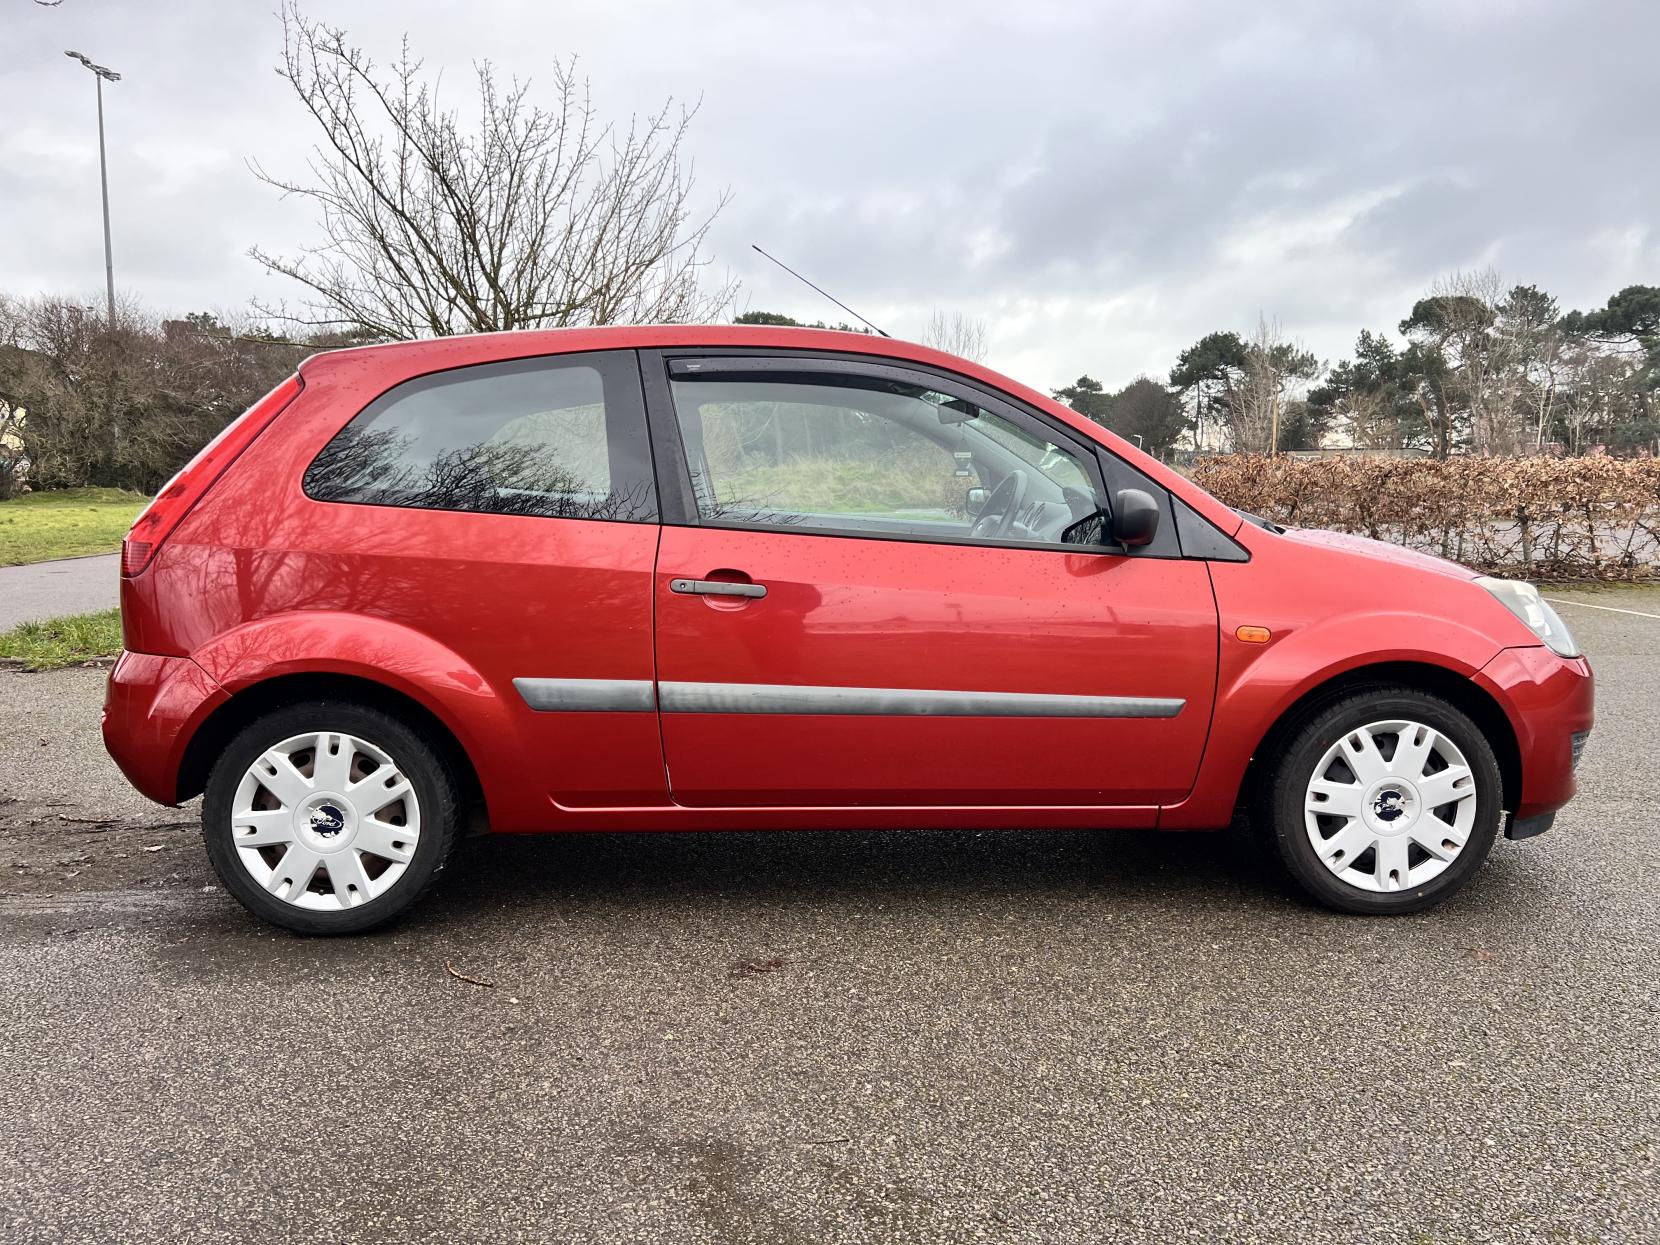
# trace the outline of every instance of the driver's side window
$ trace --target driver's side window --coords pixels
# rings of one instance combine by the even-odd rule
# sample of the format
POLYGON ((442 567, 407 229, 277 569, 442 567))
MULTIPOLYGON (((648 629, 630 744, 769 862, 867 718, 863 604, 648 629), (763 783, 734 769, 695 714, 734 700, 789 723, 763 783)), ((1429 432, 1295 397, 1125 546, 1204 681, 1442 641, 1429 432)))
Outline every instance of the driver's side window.
POLYGON ((919 386, 872 378, 736 379, 717 374, 672 380, 672 393, 701 520, 713 524, 995 543, 1058 545, 1081 539, 1072 526, 1101 508, 1096 470, 1081 451, 1043 437, 1041 424, 1015 421, 964 400, 919 386))

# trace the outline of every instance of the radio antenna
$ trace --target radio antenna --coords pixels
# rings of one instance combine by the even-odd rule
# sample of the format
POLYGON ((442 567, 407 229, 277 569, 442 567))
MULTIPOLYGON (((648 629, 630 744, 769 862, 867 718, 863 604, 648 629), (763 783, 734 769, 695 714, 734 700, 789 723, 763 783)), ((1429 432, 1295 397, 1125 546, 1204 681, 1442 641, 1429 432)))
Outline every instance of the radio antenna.
POLYGON ((892 338, 889 334, 833 296, 764 250, 756 244, 752 244, 752 248, 773 263, 869 327, 872 331, 886 338, 892 338))

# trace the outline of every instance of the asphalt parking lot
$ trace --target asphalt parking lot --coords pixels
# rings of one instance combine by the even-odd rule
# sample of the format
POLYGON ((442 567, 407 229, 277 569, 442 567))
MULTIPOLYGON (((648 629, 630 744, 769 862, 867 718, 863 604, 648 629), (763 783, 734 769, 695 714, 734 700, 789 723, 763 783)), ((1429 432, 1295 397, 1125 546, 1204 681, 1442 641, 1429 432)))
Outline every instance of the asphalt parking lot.
MULTIPOLYGON (((1582 794, 1542 840, 1500 844, 1471 888, 1435 913, 1390 921, 1335 917, 1290 896, 1241 835, 812 833, 577 836, 472 842, 439 894, 393 931, 351 940, 304 940, 259 927, 215 887, 188 810, 158 810, 128 790, 103 754, 96 727, 102 672, 0 677, 0 1236, 12 1241, 190 1240, 726 1242, 963 1241, 1660 1241, 1660 852, 1660 619, 1564 608, 1599 673, 1599 721, 1581 772, 1582 794)), ((1660 591, 1554 595, 1660 615, 1660 591)))

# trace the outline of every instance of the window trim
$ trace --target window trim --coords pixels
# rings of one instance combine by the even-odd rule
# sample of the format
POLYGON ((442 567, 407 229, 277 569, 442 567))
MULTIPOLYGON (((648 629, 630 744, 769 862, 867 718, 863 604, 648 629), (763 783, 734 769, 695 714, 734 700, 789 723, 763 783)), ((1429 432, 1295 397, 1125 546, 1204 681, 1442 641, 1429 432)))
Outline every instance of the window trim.
MULTIPOLYGON (((644 389, 644 377, 639 351, 632 348, 611 348, 489 359, 405 377, 382 389, 344 420, 310 457, 301 473, 301 491, 308 500, 319 505, 358 506, 390 510, 486 516, 501 519, 662 525, 664 513, 649 404, 644 389), (615 381, 601 368, 588 363, 599 374, 608 466, 613 464, 617 429, 615 421, 632 420, 641 439, 638 450, 640 476, 638 483, 644 485, 652 513, 645 517, 629 518, 521 513, 371 500, 321 497, 313 493, 308 476, 319 458, 363 416, 405 387, 454 377, 476 369, 520 366, 529 371, 566 365, 583 366, 582 361, 601 356, 615 368, 615 381), (614 405, 608 391, 613 382, 625 391, 614 405)), ((609 482, 609 495, 617 492, 615 474, 609 482)))
POLYGON ((777 382, 790 375, 832 384, 839 377, 855 376, 917 385, 967 401, 1070 451, 1088 475, 1105 512, 1110 513, 1111 496, 1100 457, 1104 449, 1058 421, 966 378, 927 366, 830 353, 774 349, 693 347, 640 350, 654 454, 658 465, 661 522, 665 525, 960 547, 1135 556, 1117 544, 1069 544, 1010 541, 834 527, 794 527, 768 523, 704 518, 698 510, 687 451, 673 402, 672 379, 696 382, 700 377, 737 379, 747 375, 777 382), (664 463, 673 464, 672 474, 664 470, 664 463))

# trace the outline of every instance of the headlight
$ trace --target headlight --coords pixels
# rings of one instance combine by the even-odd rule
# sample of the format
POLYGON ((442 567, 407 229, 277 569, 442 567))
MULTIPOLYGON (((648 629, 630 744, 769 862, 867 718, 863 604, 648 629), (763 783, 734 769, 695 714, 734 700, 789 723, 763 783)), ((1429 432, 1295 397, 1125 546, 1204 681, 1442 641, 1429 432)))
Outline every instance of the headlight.
POLYGON ((1549 603, 1542 598, 1535 586, 1526 582, 1482 577, 1474 581, 1488 591, 1558 655, 1570 658, 1580 656, 1580 651, 1567 626, 1549 603))

